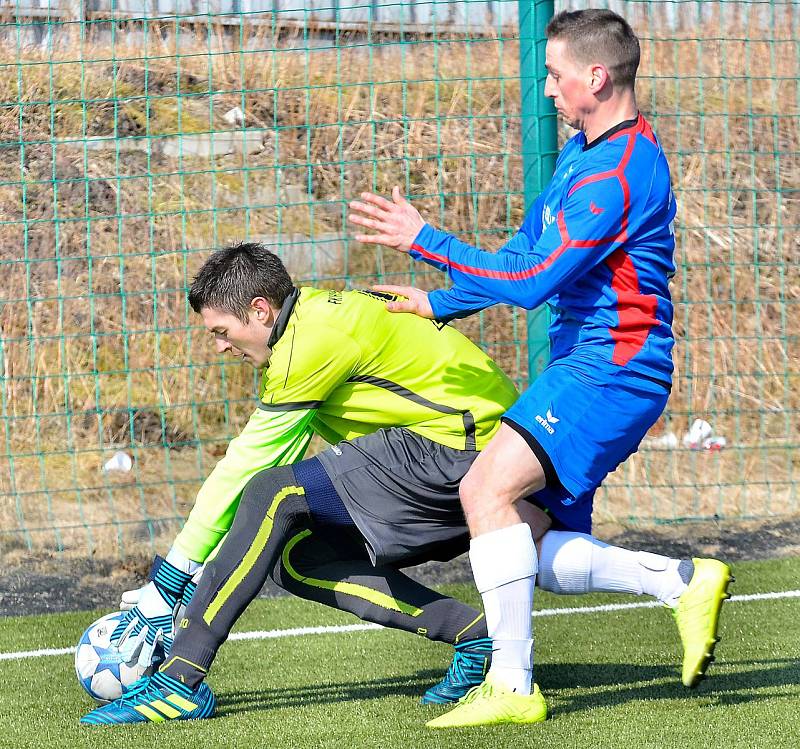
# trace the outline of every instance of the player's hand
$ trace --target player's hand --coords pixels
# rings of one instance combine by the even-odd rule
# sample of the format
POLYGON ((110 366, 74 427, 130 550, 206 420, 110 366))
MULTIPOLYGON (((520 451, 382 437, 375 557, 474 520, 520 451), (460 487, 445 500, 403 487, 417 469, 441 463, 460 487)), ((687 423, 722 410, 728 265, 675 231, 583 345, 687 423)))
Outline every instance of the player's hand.
POLYGON ((392 248, 402 252, 409 252, 414 240, 425 224, 419 212, 401 195, 399 187, 395 186, 392 190, 392 200, 367 192, 361 193, 361 201, 351 201, 349 205, 351 212, 347 218, 352 223, 372 230, 376 233, 366 234, 356 234, 355 239, 360 242, 377 244, 392 248))
POLYGON ((434 315, 428 297, 428 292, 410 286, 376 285, 371 288, 377 291, 393 294, 405 298, 387 302, 387 309, 392 312, 397 312, 412 313, 427 319, 434 319, 434 315))
POLYGON ((166 649, 170 648, 173 637, 173 616, 175 607, 165 600, 153 581, 143 588, 136 604, 125 613, 112 634, 110 640, 120 651, 127 652, 134 649, 142 643, 153 647, 160 640, 166 649))
MULTIPOLYGON (((110 638, 112 644, 122 650, 127 650, 143 642, 153 647, 160 639, 166 653, 170 649, 173 637, 173 617, 185 590, 191 579, 191 575, 178 569, 165 560, 157 557, 150 574, 151 581, 138 591, 138 597, 134 606, 125 613, 110 638)), ((129 601, 133 599, 133 595, 127 595, 129 601)), ((135 594, 137 591, 129 591, 128 594, 135 594)))

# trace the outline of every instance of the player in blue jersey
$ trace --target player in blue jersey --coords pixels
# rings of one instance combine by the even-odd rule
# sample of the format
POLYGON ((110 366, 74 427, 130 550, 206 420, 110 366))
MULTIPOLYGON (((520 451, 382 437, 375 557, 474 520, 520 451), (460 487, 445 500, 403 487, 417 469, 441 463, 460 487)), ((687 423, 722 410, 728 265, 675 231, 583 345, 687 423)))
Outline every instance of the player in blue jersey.
POLYGON ((515 503, 528 496, 550 513, 558 540, 541 548, 562 592, 587 592, 597 576, 621 591, 674 563, 674 611, 685 649, 683 682, 694 687, 711 661, 720 610, 730 578, 729 567, 715 560, 694 559, 690 570, 678 569, 678 560, 614 550, 598 568, 602 544, 590 535, 593 495, 602 480, 633 452, 665 407, 671 386, 672 310, 668 282, 673 272, 675 206, 667 161, 655 134, 637 108, 634 86, 639 60, 639 41, 625 20, 607 9, 558 13, 547 26, 545 91, 566 123, 579 131, 561 150, 553 178, 532 207, 516 235, 495 254, 483 252, 429 225, 394 187, 391 201, 368 192, 352 204, 351 222, 374 231, 355 238, 400 250, 447 273, 452 287, 428 293, 408 287, 379 287, 408 297, 388 307, 447 322, 501 302, 532 309, 546 302, 552 311, 550 364, 504 417, 502 426, 462 481, 460 495, 471 534, 470 559, 493 641, 493 661, 485 682, 467 695, 455 709, 427 724, 432 727, 537 722, 546 719, 546 704, 533 680, 531 610, 538 559, 532 531, 521 520, 515 503))

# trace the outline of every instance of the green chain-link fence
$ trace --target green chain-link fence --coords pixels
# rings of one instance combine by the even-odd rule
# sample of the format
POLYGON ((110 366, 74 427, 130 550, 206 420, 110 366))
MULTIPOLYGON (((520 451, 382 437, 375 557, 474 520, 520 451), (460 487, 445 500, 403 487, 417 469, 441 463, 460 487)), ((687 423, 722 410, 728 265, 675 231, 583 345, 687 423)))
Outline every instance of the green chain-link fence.
MULTIPOLYGON (((48 8, 0 0, 0 377, 0 547, 125 555, 177 530, 201 482, 253 408, 253 370, 221 361, 185 301, 186 286, 210 249, 242 238, 275 244, 298 283, 358 287, 380 280, 435 286, 442 278, 389 253, 357 245, 345 229, 346 203, 363 188, 386 192, 398 182, 429 220, 486 249, 498 248, 521 223, 524 199, 521 161, 518 2, 316 2, 229 0, 229 4, 162 0, 157 13, 144 2, 51 3, 48 8)), ((638 98, 668 151, 679 206, 675 281, 676 383, 667 413, 640 451, 609 480, 598 501, 597 517, 644 521, 714 516, 756 517, 797 512, 798 331, 800 194, 800 11, 793 2, 650 2, 612 3, 632 22, 644 43, 638 98), (727 444, 720 450, 689 450, 681 440, 695 419, 704 419, 727 444)), ((459 324, 523 386, 528 382, 526 315, 502 306, 459 324)))

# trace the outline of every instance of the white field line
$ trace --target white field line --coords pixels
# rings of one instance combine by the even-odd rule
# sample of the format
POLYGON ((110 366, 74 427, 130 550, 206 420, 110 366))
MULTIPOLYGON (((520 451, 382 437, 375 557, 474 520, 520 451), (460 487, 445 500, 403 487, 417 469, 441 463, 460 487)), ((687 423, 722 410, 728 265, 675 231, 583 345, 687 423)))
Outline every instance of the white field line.
MULTIPOLYGON (((229 641, 272 639, 297 636, 344 633, 382 629, 381 625, 365 623, 348 625, 305 627, 277 630, 240 632, 230 635, 229 641)), ((558 608, 533 611, 533 617, 599 613, 636 609, 657 608, 663 605, 656 601, 649 601, 625 604, 612 604, 593 606, 558 608)), ((21 651, 6 653, 0 652, 0 661, 73 654, 75 647, 55 649, 42 649, 30 651, 21 651)), ((730 602, 743 602, 795 598, 800 598, 800 590, 790 590, 755 594, 731 596, 730 602)))

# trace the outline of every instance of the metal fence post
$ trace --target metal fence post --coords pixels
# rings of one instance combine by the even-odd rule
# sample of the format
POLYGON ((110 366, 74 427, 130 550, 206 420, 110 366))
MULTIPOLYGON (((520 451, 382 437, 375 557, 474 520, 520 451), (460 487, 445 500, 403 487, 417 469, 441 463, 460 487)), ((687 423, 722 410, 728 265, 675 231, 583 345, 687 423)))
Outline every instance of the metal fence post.
MULTIPOLYGON (((519 52, 520 74, 522 148, 525 204, 527 210, 552 176, 558 151, 556 114, 552 101, 544 97, 546 26, 553 14, 554 1, 519 0, 519 52)), ((547 333, 549 322, 549 311, 545 306, 527 313, 529 380, 533 380, 542 371, 549 357, 549 343, 547 333)))

